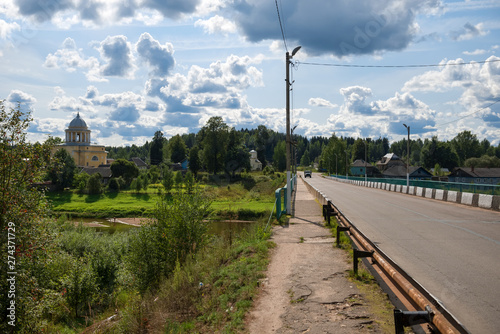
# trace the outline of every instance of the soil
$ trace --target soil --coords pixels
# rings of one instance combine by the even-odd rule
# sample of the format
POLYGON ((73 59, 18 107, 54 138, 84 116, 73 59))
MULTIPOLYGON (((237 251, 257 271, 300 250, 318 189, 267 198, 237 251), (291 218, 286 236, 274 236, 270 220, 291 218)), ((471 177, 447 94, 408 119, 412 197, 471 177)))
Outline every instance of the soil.
POLYGON ((352 265, 346 261, 346 252, 335 247, 329 229, 325 228, 321 212, 321 207, 307 190, 301 179, 299 179, 293 207, 293 216, 286 225, 274 227, 272 240, 277 244, 272 254, 266 277, 261 283, 261 290, 254 307, 247 318, 247 328, 249 332, 257 334, 266 333, 381 333, 384 332, 370 312, 370 307, 354 283, 347 278, 348 272, 352 265))

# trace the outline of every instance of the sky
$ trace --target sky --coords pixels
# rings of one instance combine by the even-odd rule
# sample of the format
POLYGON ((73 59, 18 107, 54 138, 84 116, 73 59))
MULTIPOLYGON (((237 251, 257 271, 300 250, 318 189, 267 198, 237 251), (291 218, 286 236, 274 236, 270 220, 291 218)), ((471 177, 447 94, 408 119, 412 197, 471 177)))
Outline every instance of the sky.
POLYGON ((134 144, 141 145, 160 129, 168 139, 177 134, 196 132, 213 116, 221 116, 230 127, 251 129, 261 125, 285 133, 286 54, 301 45, 291 62, 291 126, 296 126, 294 132, 308 137, 317 136, 387 137, 391 142, 405 138, 407 131, 403 124, 409 125, 412 139, 437 137, 441 140, 450 140, 465 129, 496 145, 500 143, 500 0, 472 0, 458 1, 436 0, 187 0, 1 0, 0 5, 0 96, 10 107, 20 103, 25 110, 31 110, 34 119, 27 133, 31 141, 43 141, 50 135, 64 138, 64 130, 78 111, 92 131, 92 141, 100 145, 121 146, 134 144))

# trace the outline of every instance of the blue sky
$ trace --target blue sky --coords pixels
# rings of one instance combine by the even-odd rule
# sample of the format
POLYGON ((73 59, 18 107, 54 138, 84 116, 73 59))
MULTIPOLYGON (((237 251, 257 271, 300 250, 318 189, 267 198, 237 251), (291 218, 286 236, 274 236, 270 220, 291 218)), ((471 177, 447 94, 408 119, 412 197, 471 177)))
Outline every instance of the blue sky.
POLYGON ((299 45, 303 46, 293 59, 292 126, 297 125, 296 133, 308 136, 324 136, 387 137, 392 141, 401 139, 407 134, 403 123, 410 125, 413 139, 437 136, 442 140, 450 139, 466 129, 496 145, 500 144, 500 62, 500 1, 388 0, 276 0, 3 0, 0 6, 0 98, 10 103, 22 102, 25 108, 31 108, 35 119, 28 132, 31 140, 44 140, 49 135, 63 137, 65 129, 78 110, 92 130, 93 141, 106 145, 140 144, 152 138, 155 131, 162 130, 168 138, 179 133, 196 132, 212 116, 222 116, 226 123, 237 128, 254 128, 261 124, 280 132, 285 132, 285 49, 276 8, 277 3, 289 52, 299 45), (428 65, 438 67, 386 67, 398 65, 428 65), (381 67, 348 67, 344 65, 385 66, 381 67))

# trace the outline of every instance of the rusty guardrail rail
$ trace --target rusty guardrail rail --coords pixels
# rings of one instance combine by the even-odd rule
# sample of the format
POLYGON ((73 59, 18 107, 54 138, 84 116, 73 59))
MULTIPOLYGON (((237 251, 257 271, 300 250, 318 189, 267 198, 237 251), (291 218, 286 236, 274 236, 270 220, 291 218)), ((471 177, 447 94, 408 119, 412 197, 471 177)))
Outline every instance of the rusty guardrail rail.
POLYGON ((446 309, 442 303, 429 292, 372 242, 320 191, 304 180, 304 182, 309 190, 323 207, 323 212, 325 216, 325 220, 329 221, 331 216, 336 216, 340 230, 337 230, 337 241, 340 231, 348 232, 353 243, 358 249, 353 254, 354 259, 353 266, 357 267, 358 258, 365 257, 372 257, 372 268, 379 274, 384 281, 390 281, 389 287, 392 291, 391 285, 398 290, 397 292, 404 297, 407 301, 406 305, 409 311, 394 310, 396 334, 404 333, 403 326, 410 326, 427 322, 441 333, 451 334, 453 333, 470 334, 470 332, 446 309))

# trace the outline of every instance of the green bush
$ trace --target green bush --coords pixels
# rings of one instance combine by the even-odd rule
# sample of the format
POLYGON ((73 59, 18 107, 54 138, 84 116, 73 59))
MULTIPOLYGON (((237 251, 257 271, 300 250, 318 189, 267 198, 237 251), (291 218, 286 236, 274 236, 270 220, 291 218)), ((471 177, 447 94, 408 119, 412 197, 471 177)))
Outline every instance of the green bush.
POLYGON ((172 272, 177 261, 183 263, 188 256, 195 253, 202 248, 207 239, 208 224, 206 220, 210 213, 211 201, 199 192, 193 194, 179 193, 174 196, 172 201, 168 201, 167 198, 161 198, 152 214, 154 218, 148 224, 131 235, 130 242, 130 252, 128 258, 130 270, 135 276, 138 288, 143 294, 150 287, 156 287, 161 277, 168 277, 172 272))

